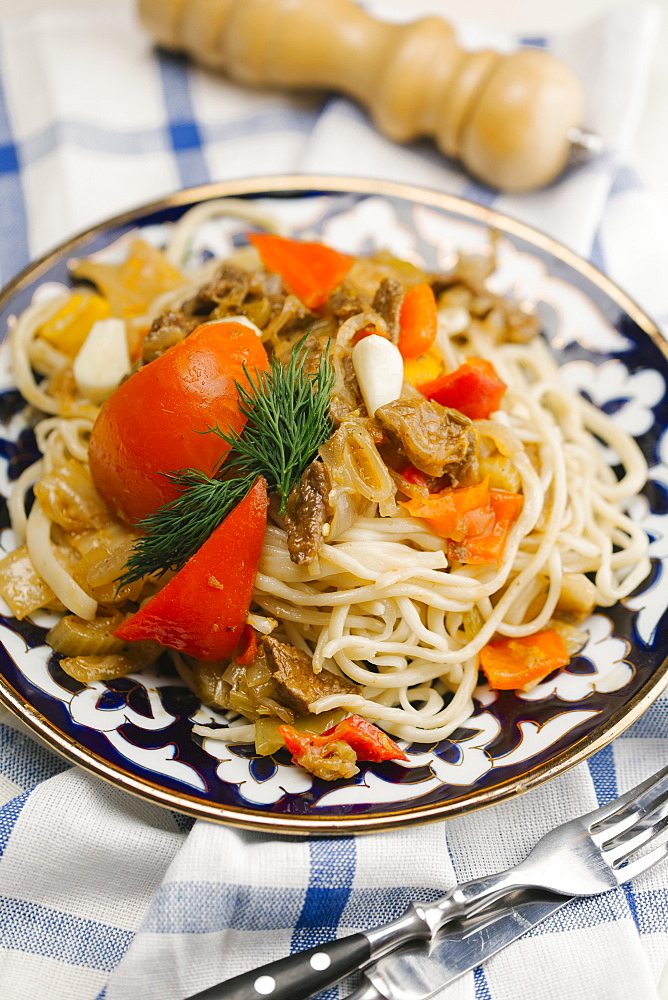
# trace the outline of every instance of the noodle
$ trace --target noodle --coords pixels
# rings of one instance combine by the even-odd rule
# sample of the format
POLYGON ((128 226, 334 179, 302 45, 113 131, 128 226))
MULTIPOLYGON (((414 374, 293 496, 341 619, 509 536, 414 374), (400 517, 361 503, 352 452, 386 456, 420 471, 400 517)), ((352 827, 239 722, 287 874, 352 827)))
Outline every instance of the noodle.
MULTIPOLYGON (((526 343, 498 342, 484 323, 446 293, 435 346, 446 368, 452 371, 472 356, 490 362, 507 387, 500 412, 474 422, 481 452, 510 476, 522 498, 521 510, 508 532, 500 564, 458 562, 426 520, 411 515, 398 502, 397 476, 379 452, 368 418, 347 417, 320 450, 320 459, 336 473, 331 494, 341 505, 327 526, 315 558, 306 565, 294 563, 283 518, 269 520, 248 622, 311 657, 315 676, 325 670, 358 684, 360 693, 336 693, 317 698, 309 707, 315 715, 341 708, 375 721, 400 739, 428 743, 446 738, 471 715, 482 649, 496 637, 525 638, 557 624, 568 579, 586 577, 595 604, 608 608, 631 592, 648 574, 647 536, 624 509, 645 483, 648 468, 635 441, 585 399, 568 388, 546 343, 539 336, 526 343), (608 462, 611 454, 623 470, 617 478, 608 462)), ((79 572, 68 544, 84 554, 110 525, 94 523, 76 540, 48 517, 38 499, 26 516, 26 493, 46 475, 74 461, 86 471, 88 440, 98 408, 81 398, 54 395, 32 372, 31 353, 40 328, 66 301, 63 296, 28 307, 10 333, 15 382, 28 403, 45 415, 35 426, 42 457, 15 481, 8 508, 16 537, 26 542, 32 565, 69 612, 89 621, 126 601, 128 595, 101 600, 79 572)), ((391 324, 368 302, 363 310, 341 322, 333 342, 333 362, 338 382, 346 379, 346 364, 356 337, 370 326, 389 338, 391 324)), ((174 225, 165 256, 177 268, 189 257, 198 226, 220 215, 229 215, 234 207, 227 199, 194 208, 174 225)), ((146 305, 149 320, 188 301, 213 269, 209 266, 146 305)), ((263 337, 275 350, 298 311, 299 301, 288 295, 264 327, 263 337)), ((249 738, 249 725, 239 724, 222 731, 196 725, 197 734, 232 740, 249 738)), ((235 212, 267 228, 277 229, 261 210, 240 202, 235 212)), ((67 366, 57 350, 36 351, 54 377, 67 366)), ((160 582, 144 580, 129 598, 138 603, 151 596, 160 582)), ((246 267, 261 268, 255 250, 244 250, 231 259, 246 267)), ((193 663, 174 653, 180 674, 193 685, 193 663)))

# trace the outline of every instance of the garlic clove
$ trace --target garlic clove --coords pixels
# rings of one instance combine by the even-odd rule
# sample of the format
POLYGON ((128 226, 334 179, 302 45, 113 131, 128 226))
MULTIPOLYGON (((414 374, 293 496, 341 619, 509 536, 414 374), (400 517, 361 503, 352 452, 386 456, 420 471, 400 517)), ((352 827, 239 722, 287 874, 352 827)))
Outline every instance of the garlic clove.
POLYGON ((73 363, 73 374, 78 389, 82 396, 96 404, 100 404, 106 400, 118 386, 124 377, 130 373, 131 365, 128 348, 125 321, 119 318, 111 317, 94 322, 73 363))
POLYGON ((352 360, 359 387, 369 415, 373 416, 378 408, 399 398, 401 394, 404 380, 404 361, 399 349, 386 338, 373 333, 359 341, 352 350, 352 360))

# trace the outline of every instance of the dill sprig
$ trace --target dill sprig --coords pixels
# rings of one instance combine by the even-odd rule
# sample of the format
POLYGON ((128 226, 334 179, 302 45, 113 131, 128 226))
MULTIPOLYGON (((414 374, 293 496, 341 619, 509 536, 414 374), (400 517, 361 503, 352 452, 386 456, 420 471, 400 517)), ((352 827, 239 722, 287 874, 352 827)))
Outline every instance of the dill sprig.
POLYGON ((307 352, 304 337, 293 350, 289 363, 285 366, 273 358, 269 371, 252 375, 246 371, 250 389, 236 382, 240 408, 248 420, 240 434, 228 435, 216 425, 207 432, 215 433, 230 446, 223 470, 233 470, 233 477, 225 479, 212 478, 194 468, 165 473, 166 478, 178 488, 179 496, 140 522, 138 526, 145 534, 134 543, 119 587, 151 575, 178 569, 189 559, 248 492, 259 475, 264 475, 270 491, 279 492, 281 512, 285 509, 289 494, 320 446, 331 435, 331 423, 328 410, 334 375, 327 351, 321 356, 317 373, 304 373, 307 352))
POLYGON ((197 469, 187 469, 164 474, 181 491, 178 497, 141 521, 138 527, 146 533, 134 542, 124 571, 118 586, 129 584, 147 575, 180 568, 197 550, 233 508, 248 492, 253 483, 246 478, 236 478, 224 481, 213 479, 197 469))
POLYGON ((331 433, 329 403, 334 380, 334 375, 327 351, 320 357, 317 373, 304 373, 307 352, 303 338, 293 350, 288 365, 283 365, 274 358, 268 372, 255 373, 254 378, 245 370, 251 389, 238 384, 240 410, 248 419, 241 434, 229 435, 216 426, 211 430, 231 446, 230 457, 237 473, 254 479, 260 474, 266 478, 269 490, 277 491, 281 499, 280 512, 284 512, 289 494, 322 443, 331 433))

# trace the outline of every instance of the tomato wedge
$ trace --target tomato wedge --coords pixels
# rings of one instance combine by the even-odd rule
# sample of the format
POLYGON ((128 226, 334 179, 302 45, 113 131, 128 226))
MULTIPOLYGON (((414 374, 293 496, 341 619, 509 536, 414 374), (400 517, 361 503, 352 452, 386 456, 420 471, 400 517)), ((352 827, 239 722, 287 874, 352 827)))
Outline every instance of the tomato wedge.
POLYGON ((266 481, 261 476, 246 496, 231 512, 201 547, 162 589, 133 616, 118 627, 113 634, 127 642, 148 639, 208 662, 224 659, 232 655, 244 631, 266 527, 268 502, 266 481))
POLYGON ((202 433, 217 424, 227 432, 239 433, 247 420, 239 410, 236 382, 248 386, 244 365, 252 376, 256 370, 265 371, 269 366, 265 349, 254 331, 242 323, 219 321, 204 324, 157 359, 142 367, 117 389, 102 407, 92 430, 89 449, 90 469, 96 488, 111 510, 122 520, 135 524, 178 496, 178 488, 165 477, 163 473, 193 467, 211 476, 229 448, 217 435, 202 433))

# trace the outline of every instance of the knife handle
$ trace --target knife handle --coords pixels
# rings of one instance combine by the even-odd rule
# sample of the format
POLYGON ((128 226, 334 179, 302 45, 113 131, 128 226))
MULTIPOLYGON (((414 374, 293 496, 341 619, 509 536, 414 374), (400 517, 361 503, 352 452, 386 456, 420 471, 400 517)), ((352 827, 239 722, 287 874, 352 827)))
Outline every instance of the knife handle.
POLYGON ((396 920, 366 932, 356 934, 302 951, 250 971, 190 997, 185 1000, 307 1000, 400 947, 417 939, 431 939, 431 931, 424 918, 422 906, 411 904, 405 913, 396 920))
POLYGON ((209 989, 191 996, 188 1000, 305 1000, 332 986, 368 963, 371 957, 371 943, 365 934, 359 933, 339 940, 311 948, 245 973, 209 989))

